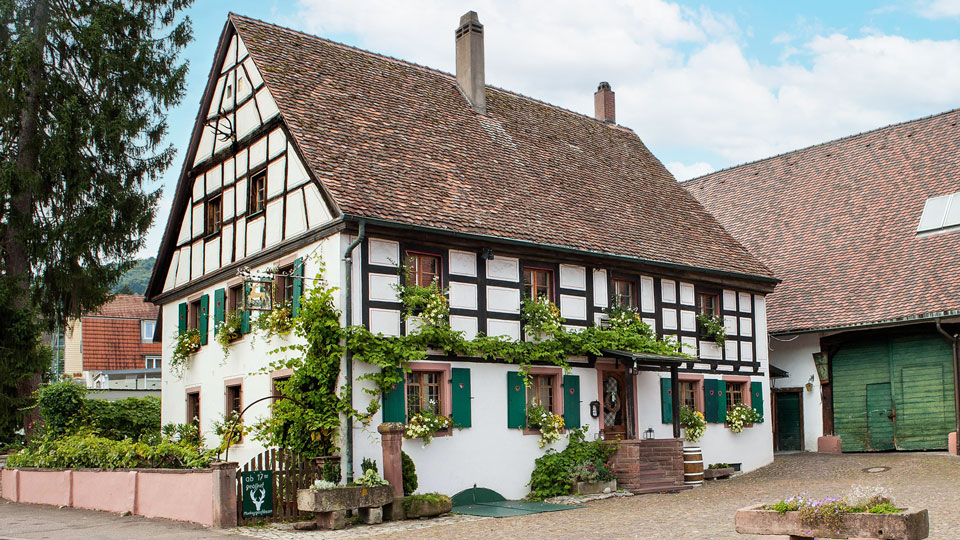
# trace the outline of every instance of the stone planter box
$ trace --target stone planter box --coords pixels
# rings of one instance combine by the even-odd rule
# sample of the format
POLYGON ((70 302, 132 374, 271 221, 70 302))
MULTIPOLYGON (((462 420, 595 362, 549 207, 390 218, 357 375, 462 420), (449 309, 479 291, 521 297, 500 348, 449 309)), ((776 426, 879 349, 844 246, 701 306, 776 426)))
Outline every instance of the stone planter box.
POLYGON ((405 519, 412 519, 432 517, 441 515, 452 511, 452 502, 448 497, 443 500, 431 503, 424 501, 410 501, 404 503, 405 519))
POLYGON ((603 493, 608 489, 612 492, 617 490, 617 481, 615 479, 607 482, 576 482, 573 486, 573 493, 579 495, 585 495, 603 493))
POLYGON ((781 514, 772 510, 763 510, 764 504, 738 510, 735 515, 736 531, 741 534, 780 535, 793 539, 820 538, 847 538, 895 540, 920 540, 928 537, 929 533, 928 513, 926 509, 916 510, 907 509, 898 514, 882 514, 852 513, 843 515, 843 526, 839 533, 819 527, 812 527, 802 524, 798 512, 788 512, 781 514))
POLYGON ((390 485, 374 487, 345 487, 321 490, 303 489, 298 490, 297 501, 299 510, 317 513, 317 522, 320 527, 331 529, 340 529, 345 526, 346 510, 358 510, 362 521, 369 524, 382 522, 383 516, 382 507, 393 503, 394 499, 394 488, 390 485))
POLYGON ((703 471, 705 480, 714 480, 724 478, 729 478, 734 472, 734 467, 727 467, 725 468, 706 469, 703 471))

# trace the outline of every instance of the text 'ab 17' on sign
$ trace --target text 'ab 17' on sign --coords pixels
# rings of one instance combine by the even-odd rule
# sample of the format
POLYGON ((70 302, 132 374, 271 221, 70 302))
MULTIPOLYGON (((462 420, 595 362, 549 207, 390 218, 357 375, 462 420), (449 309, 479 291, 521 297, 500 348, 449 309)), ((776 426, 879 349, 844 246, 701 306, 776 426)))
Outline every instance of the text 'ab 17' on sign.
POLYGON ((273 515, 273 471, 269 470, 241 471, 242 499, 242 517, 256 517, 273 515))

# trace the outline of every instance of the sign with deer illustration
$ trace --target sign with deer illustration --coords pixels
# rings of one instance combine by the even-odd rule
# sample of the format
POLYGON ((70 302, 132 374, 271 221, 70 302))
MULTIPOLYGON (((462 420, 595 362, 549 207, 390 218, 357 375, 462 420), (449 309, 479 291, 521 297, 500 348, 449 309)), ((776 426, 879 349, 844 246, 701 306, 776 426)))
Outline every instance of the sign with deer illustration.
POLYGON ((250 311, 270 311, 273 309, 272 302, 273 297, 272 292, 273 280, 267 280, 254 278, 244 280, 244 309, 250 311))
POLYGON ((241 471, 242 499, 242 518, 250 517, 269 516, 273 514, 273 471, 269 470, 241 471))

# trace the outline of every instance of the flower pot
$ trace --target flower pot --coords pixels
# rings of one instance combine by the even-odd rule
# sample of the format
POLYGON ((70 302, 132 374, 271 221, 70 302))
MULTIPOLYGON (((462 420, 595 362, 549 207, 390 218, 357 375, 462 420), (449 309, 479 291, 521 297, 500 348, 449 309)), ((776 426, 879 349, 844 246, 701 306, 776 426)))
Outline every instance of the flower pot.
POLYGON ((714 480, 722 478, 727 478, 731 476, 734 472, 734 467, 724 467, 722 468, 706 469, 703 471, 704 479, 707 480, 714 480))
POLYGON ((911 540, 919 540, 929 537, 929 522, 927 509, 913 510, 905 509, 902 513, 888 514, 852 513, 842 515, 842 527, 838 530, 829 530, 821 525, 801 522, 799 512, 794 511, 781 514, 776 511, 763 509, 765 505, 758 505, 738 510, 735 515, 736 531, 741 534, 774 535, 788 535, 792 538, 857 538, 911 540))
POLYGON ((573 486, 573 493, 579 495, 584 495, 604 493, 608 490, 612 492, 617 490, 617 481, 616 479, 608 481, 582 482, 575 482, 573 486))

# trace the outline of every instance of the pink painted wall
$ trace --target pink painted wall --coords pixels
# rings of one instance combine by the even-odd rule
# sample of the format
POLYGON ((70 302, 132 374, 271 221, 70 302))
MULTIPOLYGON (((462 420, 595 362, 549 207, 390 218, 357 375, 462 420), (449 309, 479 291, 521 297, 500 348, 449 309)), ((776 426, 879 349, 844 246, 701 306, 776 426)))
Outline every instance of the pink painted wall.
POLYGON ((138 473, 134 471, 89 471, 79 470, 73 472, 73 507, 121 513, 126 511, 135 512, 134 503, 135 491, 138 473))
POLYGON ((139 472, 136 493, 136 514, 148 517, 155 517, 194 522, 209 526, 213 525, 213 491, 212 474, 207 470, 203 473, 139 472))
POLYGON ((0 486, 3 498, 16 502, 66 506, 121 513, 127 511, 147 517, 193 522, 208 526, 236 526, 236 516, 228 511, 236 506, 236 489, 215 490, 214 474, 225 477, 219 481, 230 489, 235 485, 235 462, 219 469, 183 470, 129 470, 121 471, 6 469, 0 470, 0 486), (220 523, 215 516, 215 507, 221 508, 220 523))
POLYGON ((71 478, 73 471, 67 470, 63 471, 59 470, 46 471, 36 470, 20 470, 19 481, 19 502, 65 506, 71 506, 71 478))

